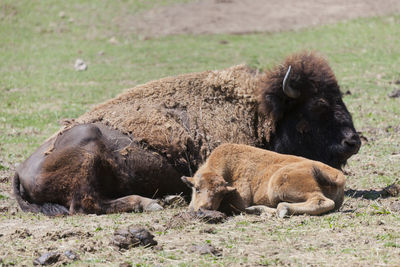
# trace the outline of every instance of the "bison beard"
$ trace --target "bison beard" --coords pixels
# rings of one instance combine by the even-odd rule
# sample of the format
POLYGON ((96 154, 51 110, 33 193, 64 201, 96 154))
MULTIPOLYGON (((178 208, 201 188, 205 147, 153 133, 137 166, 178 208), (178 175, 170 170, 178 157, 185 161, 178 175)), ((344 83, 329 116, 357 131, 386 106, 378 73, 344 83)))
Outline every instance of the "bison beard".
POLYGON ((324 59, 312 53, 300 53, 287 58, 283 65, 261 74, 243 65, 220 71, 209 71, 166 78, 135 87, 95 108, 73 121, 65 128, 50 138, 19 167, 15 176, 14 189, 15 195, 23 210, 54 215, 58 209, 63 214, 67 209, 70 214, 78 212, 89 213, 106 213, 142 210, 158 207, 150 198, 172 193, 189 192, 179 178, 183 175, 190 177, 220 143, 240 143, 273 150, 278 152, 297 155, 324 162, 338 169, 360 148, 360 140, 354 128, 351 117, 342 100, 342 96, 334 74, 324 59), (48 207, 53 203, 55 208, 48 207), (46 208, 39 207, 46 204, 46 208))

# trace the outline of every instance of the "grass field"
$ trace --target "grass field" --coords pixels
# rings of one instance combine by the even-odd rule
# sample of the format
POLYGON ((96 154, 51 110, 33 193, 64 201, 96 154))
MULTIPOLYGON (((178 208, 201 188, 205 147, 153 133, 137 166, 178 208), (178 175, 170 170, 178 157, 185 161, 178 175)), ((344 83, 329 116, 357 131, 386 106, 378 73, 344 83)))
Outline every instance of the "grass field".
POLYGON ((20 1, 2 0, 0 4, 0 213, 0 264, 31 265, 33 260, 44 251, 74 249, 81 258, 70 265, 118 265, 124 262, 146 266, 158 264, 175 266, 222 265, 337 265, 346 266, 385 265, 394 266, 400 264, 400 224, 399 209, 394 208, 398 202, 397 198, 357 198, 347 196, 340 212, 317 217, 299 216, 284 220, 273 218, 244 215, 237 216, 222 224, 210 225, 201 222, 183 223, 170 228, 168 223, 181 209, 170 209, 150 214, 120 214, 101 216, 74 216, 63 218, 51 218, 19 212, 11 194, 11 178, 15 165, 27 157, 40 143, 57 130, 61 119, 77 117, 93 105, 118 94, 124 89, 153 79, 188 72, 222 68, 241 63, 264 69, 280 62, 286 55, 305 49, 318 51, 327 57, 337 76, 343 92, 351 91, 343 98, 353 116, 355 126, 366 139, 359 153, 351 158, 345 169, 348 179, 347 188, 355 190, 381 188, 396 181, 400 176, 400 98, 388 98, 389 94, 400 87, 400 16, 361 19, 299 31, 269 34, 193 36, 174 36, 152 39, 146 39, 123 30, 121 17, 158 6, 182 1, 137 0, 133 1, 20 1), (151 228, 161 246, 159 250, 136 248, 122 252, 109 245, 109 239, 114 229, 128 224, 140 224, 151 228), (222 256, 199 255, 189 249, 192 244, 211 244, 222 251, 222 256), (88 65, 88 71, 77 72, 73 69, 76 58, 82 58, 88 65), (72 230, 75 234, 65 237, 59 235, 72 230))

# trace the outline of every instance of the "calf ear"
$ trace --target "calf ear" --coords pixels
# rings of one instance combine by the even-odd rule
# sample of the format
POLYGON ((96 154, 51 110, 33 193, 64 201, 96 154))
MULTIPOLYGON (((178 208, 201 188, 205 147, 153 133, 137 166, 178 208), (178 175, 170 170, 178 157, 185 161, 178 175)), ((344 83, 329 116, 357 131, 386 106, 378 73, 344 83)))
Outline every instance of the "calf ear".
POLYGON ((193 179, 192 177, 182 176, 181 179, 187 186, 191 188, 194 187, 193 179))

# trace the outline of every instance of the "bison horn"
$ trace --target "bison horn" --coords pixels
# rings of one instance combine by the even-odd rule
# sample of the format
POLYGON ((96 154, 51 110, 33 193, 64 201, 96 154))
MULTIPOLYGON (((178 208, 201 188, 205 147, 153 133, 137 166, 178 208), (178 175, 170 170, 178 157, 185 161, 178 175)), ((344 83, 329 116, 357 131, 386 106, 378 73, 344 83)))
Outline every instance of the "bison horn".
POLYGON ((289 83, 289 79, 291 71, 291 66, 289 66, 283 81, 283 91, 288 97, 293 98, 297 98, 300 96, 300 92, 299 91, 292 88, 289 83))

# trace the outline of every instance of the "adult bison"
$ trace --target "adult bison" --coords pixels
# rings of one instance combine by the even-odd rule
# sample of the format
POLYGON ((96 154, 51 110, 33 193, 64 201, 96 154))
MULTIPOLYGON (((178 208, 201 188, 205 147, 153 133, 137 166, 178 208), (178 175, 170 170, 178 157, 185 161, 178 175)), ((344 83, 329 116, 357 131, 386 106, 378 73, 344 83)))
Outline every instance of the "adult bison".
POLYGON ((48 215, 82 213, 106 213, 141 210, 152 210, 161 208, 152 198, 167 194, 183 192, 189 193, 188 189, 180 179, 181 175, 190 176, 220 143, 240 143, 321 161, 339 169, 348 158, 359 151, 360 140, 353 126, 352 119, 343 102, 341 93, 335 77, 327 62, 319 56, 312 53, 300 53, 288 57, 284 63, 262 74, 242 65, 219 71, 209 71, 166 78, 138 86, 96 107, 72 122, 46 141, 23 163, 17 168, 13 184, 16 198, 23 211, 42 212, 48 215))

